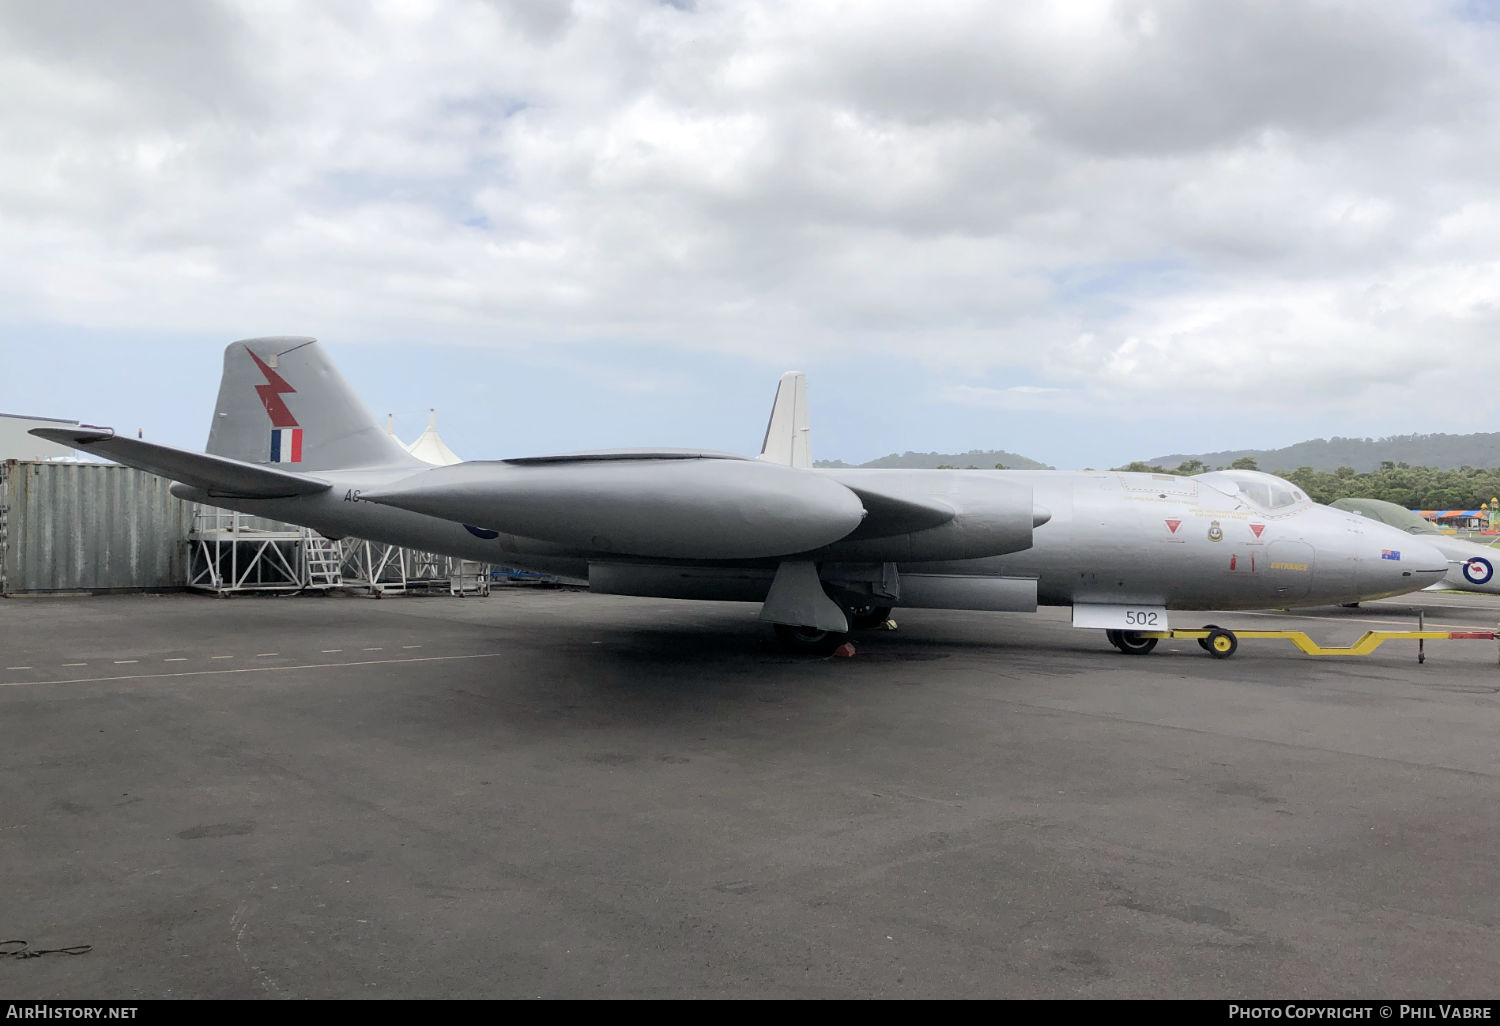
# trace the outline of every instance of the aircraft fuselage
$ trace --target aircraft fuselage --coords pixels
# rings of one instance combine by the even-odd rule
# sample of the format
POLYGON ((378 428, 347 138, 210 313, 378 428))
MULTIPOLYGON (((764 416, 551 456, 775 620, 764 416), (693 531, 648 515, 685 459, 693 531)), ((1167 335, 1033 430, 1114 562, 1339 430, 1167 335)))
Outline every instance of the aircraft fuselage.
MULTIPOLYGON (((1406 592, 1441 579, 1446 564, 1436 565, 1422 542, 1361 517, 1304 501, 1279 509, 1261 509, 1193 478, 1120 472, 980 471, 915 471, 920 482, 951 474, 1022 486, 1051 518, 1034 529, 1030 548, 981 558, 929 561, 869 558, 880 546, 866 541, 855 560, 828 550, 782 557, 895 564, 900 574, 1035 580, 1036 602, 1046 605, 1141 603, 1176 608, 1257 608, 1336 603, 1406 592)), ((320 494, 276 499, 234 499, 176 485, 177 494, 199 501, 308 526, 330 537, 352 536, 588 582, 592 566, 681 567, 692 570, 693 585, 683 597, 763 600, 778 561, 661 560, 601 549, 579 549, 451 521, 361 499, 362 493, 388 487, 412 472, 405 468, 391 471, 322 471, 334 487, 320 494)), ((814 472, 853 485, 882 471, 820 470, 814 472)))

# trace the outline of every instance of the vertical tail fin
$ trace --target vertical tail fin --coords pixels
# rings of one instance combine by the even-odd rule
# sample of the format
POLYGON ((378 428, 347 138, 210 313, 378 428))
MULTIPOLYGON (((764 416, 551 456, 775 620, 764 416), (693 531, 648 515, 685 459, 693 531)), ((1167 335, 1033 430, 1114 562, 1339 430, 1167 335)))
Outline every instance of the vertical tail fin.
POLYGON ((292 472, 380 466, 422 466, 379 423, 327 357, 315 339, 302 337, 268 337, 237 341, 226 347, 220 389, 207 445, 209 454, 260 464, 274 464, 292 472))
POLYGON ((759 459, 768 462, 799 468, 812 468, 812 462, 808 409, 806 375, 798 370, 785 373, 780 380, 759 459))

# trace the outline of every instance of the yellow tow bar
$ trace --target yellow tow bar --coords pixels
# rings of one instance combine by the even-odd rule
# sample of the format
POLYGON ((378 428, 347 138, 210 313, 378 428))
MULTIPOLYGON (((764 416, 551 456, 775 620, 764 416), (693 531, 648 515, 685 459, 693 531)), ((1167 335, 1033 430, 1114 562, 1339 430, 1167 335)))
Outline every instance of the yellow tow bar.
POLYGON ((1235 653, 1240 639, 1284 639, 1290 641, 1305 654, 1316 656, 1349 656, 1368 655, 1387 640, 1418 640, 1418 662, 1425 662, 1424 640, 1500 640, 1500 632, 1491 630, 1449 631, 1418 630, 1414 631, 1368 630, 1349 646, 1322 646, 1313 641, 1305 632, 1290 630, 1231 630, 1210 625, 1199 629, 1175 629, 1151 632, 1137 632, 1135 636, 1141 639, 1194 639, 1214 658, 1227 658, 1235 653))

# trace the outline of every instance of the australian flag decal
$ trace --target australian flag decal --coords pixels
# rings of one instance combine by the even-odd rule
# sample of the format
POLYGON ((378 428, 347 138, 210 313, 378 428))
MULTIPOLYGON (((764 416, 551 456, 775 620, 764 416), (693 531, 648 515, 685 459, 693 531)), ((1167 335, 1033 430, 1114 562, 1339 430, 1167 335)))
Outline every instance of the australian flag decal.
POLYGON ((1399 550, 1383 549, 1381 556, 1382 559, 1399 561, 1401 557, 1399 550))
POLYGON ((277 428, 272 430, 271 434, 270 463, 300 463, 302 459, 302 440, 303 430, 299 428, 277 428))

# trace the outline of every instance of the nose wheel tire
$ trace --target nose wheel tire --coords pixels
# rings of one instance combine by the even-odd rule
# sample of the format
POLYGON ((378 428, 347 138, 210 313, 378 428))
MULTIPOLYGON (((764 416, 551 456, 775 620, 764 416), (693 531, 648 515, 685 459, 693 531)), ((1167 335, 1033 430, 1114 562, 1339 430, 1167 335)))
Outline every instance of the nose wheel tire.
POLYGON ((1237 639, 1232 632, 1221 628, 1212 628, 1207 636, 1199 642, 1209 654, 1218 659, 1223 659, 1232 656, 1237 648, 1237 639))
POLYGON ((1158 639, 1153 637, 1143 637, 1137 632, 1132 631, 1106 630, 1106 637, 1112 645, 1124 654, 1143 655, 1150 653, 1157 645, 1158 639))

